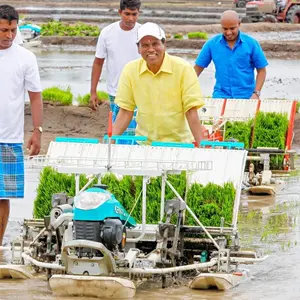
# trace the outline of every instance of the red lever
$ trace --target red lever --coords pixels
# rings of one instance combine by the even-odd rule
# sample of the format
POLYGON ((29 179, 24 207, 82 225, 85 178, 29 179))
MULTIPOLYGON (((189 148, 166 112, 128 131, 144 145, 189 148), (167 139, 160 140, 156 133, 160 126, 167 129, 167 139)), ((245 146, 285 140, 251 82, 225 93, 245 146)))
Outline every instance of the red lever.
POLYGON ((112 137, 112 113, 110 110, 108 118, 108 127, 107 134, 108 132, 108 137, 112 137))

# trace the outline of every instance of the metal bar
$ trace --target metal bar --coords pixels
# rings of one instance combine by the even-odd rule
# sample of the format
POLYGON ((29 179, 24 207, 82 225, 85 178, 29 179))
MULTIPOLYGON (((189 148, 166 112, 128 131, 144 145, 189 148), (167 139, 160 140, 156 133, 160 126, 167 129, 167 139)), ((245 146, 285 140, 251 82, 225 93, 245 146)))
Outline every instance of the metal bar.
POLYGON ((240 177, 238 187, 236 190, 236 195, 234 204, 232 222, 233 226, 233 230, 237 230, 237 225, 239 209, 240 204, 241 192, 241 187, 243 179, 244 169, 246 161, 247 156, 247 152, 244 152, 244 157, 243 162, 244 162, 241 166, 240 173, 240 177))
POLYGON ((65 271, 65 267, 62 266, 54 263, 49 263, 41 262, 33 258, 29 255, 23 252, 21 255, 24 260, 28 261, 34 265, 35 265, 42 268, 58 270, 65 271))
POLYGON ((142 231, 139 237, 135 238, 129 238, 128 237, 127 242, 135 243, 138 242, 145 236, 146 230, 146 207, 147 185, 149 178, 145 176, 143 178, 143 183, 142 188, 143 192, 142 197, 142 231))
POLYGON ((107 170, 110 170, 111 168, 111 145, 112 137, 111 139, 112 135, 112 111, 109 112, 108 123, 108 155, 107 166, 107 170))
POLYGON ((81 193, 82 192, 92 183, 95 178, 95 176, 93 176, 85 185, 78 193, 78 194, 75 195, 77 195, 81 193))
POLYGON ((205 269, 212 267, 217 263, 216 259, 213 259, 209 262, 203 263, 199 263, 182 266, 166 268, 156 269, 147 269, 135 268, 121 269, 117 270, 117 273, 141 274, 165 274, 182 271, 205 269))
MULTIPOLYGON (((186 208, 190 214, 191 214, 194 219, 202 228, 206 234, 212 241, 217 249, 220 250, 220 247, 213 238, 210 234, 206 229, 205 227, 200 221, 197 217, 189 207, 190 206, 186 205, 186 208)), ((168 180, 165 180, 167 184, 179 199, 186 204, 179 194, 176 190, 168 180)))
POLYGON ((165 189, 166 185, 165 180, 167 177, 167 175, 164 171, 162 175, 161 188, 161 200, 160 217, 160 221, 162 221, 164 216, 165 199, 165 189))
POLYGON ((80 186, 80 174, 75 174, 75 195, 79 194, 80 186))

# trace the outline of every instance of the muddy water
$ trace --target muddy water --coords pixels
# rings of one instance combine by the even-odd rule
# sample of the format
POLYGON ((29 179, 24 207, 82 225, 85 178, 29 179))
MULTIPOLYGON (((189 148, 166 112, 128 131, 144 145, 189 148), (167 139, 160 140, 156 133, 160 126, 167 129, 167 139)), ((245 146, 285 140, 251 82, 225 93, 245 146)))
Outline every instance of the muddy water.
MULTIPOLYGON (((90 80, 91 66, 95 55, 91 52, 71 52, 50 51, 48 52, 37 50, 36 54, 38 58, 41 74, 42 83, 44 88, 56 85, 65 86, 70 86, 75 97, 79 94, 84 94, 89 92, 90 86, 90 80)), ((300 80, 299 76, 300 60, 288 60, 270 59, 267 71, 267 79, 263 91, 262 97, 267 98, 276 98, 299 99, 300 91, 300 80)), ((212 64, 203 72, 199 78, 200 85, 205 96, 211 96, 214 84, 214 74, 215 70, 212 64)), ((199 51, 189 51, 181 56, 188 60, 193 65, 199 51)), ((105 77, 105 69, 99 85, 99 89, 106 90, 105 77)), ((169 49, 169 52, 177 54, 173 49, 169 49)))
MULTIPOLYGON (((300 178, 285 179, 283 184, 279 186, 277 197, 253 197, 243 196, 244 207, 240 214, 239 226, 242 248, 247 249, 253 248, 269 256, 269 260, 253 266, 244 266, 251 271, 251 279, 232 290, 227 292, 190 290, 185 287, 168 288, 163 290, 156 285, 139 286, 135 299, 143 300, 150 299, 163 299, 190 300, 194 299, 205 300, 219 300, 223 299, 244 300, 258 300, 262 299, 283 300, 293 300, 300 299, 300 232, 299 228, 300 220, 300 178)), ((53 297, 46 281, 42 280, 30 280, 26 281, 0 281, 0 299, 48 300, 70 300, 75 298, 63 298, 53 297)), ((15 200, 12 204, 11 219, 5 240, 6 242, 19 234, 19 221, 24 217, 31 217, 34 195, 38 180, 38 171, 27 171, 27 188, 24 200, 15 200)), ((1 253, 0 258, 2 262, 9 259, 9 253, 1 253)), ((82 300, 86 298, 76 298, 82 300)))

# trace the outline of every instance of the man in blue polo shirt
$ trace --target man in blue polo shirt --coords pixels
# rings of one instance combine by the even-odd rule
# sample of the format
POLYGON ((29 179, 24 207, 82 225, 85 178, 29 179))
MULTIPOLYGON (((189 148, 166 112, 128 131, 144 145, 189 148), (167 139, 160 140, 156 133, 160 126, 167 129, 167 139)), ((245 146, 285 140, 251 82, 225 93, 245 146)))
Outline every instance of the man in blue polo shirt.
POLYGON ((262 50, 259 43, 254 39, 248 35, 239 31, 240 21, 238 14, 234 11, 228 10, 223 13, 221 17, 221 24, 223 33, 216 36, 206 42, 196 60, 194 68, 198 77, 207 66, 213 61, 215 66, 216 71, 215 75, 216 83, 214 87, 213 98, 258 99, 260 95, 266 76, 266 67, 268 63, 262 50), (255 80, 254 69, 258 72, 255 80))

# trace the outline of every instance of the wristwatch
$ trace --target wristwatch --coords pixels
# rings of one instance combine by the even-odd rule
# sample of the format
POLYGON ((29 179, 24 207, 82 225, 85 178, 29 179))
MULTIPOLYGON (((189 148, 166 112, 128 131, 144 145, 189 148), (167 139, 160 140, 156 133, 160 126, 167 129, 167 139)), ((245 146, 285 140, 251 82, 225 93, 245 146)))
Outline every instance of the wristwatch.
POLYGON ((38 130, 41 134, 43 131, 43 130, 41 126, 37 126, 39 127, 35 127, 34 130, 38 130))
POLYGON ((254 90, 253 94, 256 94, 259 98, 261 93, 261 92, 257 90, 254 90))

